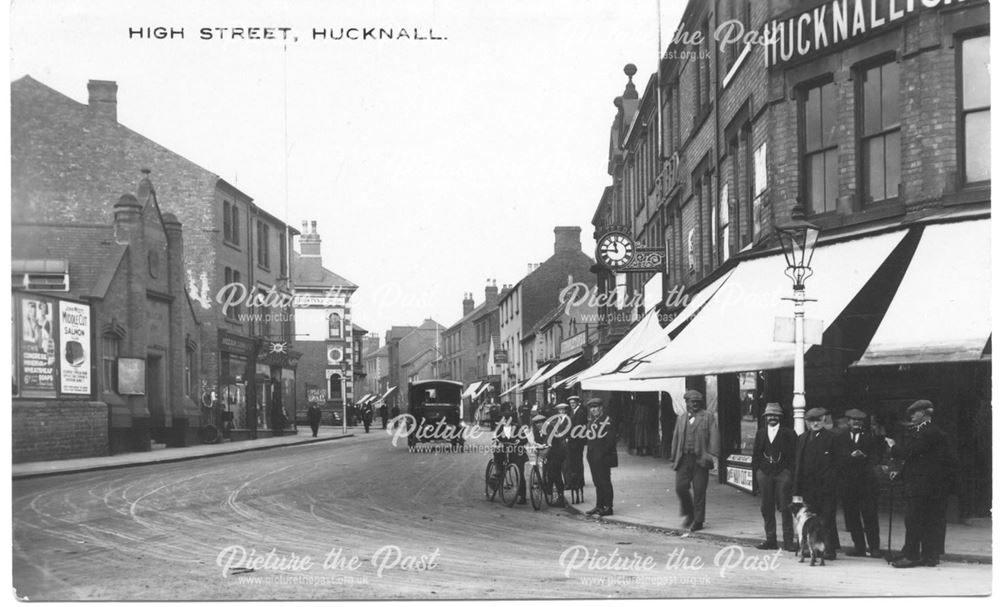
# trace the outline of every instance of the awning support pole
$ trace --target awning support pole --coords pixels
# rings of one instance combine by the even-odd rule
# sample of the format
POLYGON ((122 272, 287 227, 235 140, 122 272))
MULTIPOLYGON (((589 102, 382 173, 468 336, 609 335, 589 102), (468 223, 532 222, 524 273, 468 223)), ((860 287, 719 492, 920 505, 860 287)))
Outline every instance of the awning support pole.
POLYGON ((794 373, 794 390, 792 402, 795 432, 800 435, 805 432, 804 417, 806 406, 804 379, 804 354, 805 350, 804 327, 804 315, 805 295, 804 286, 796 285, 794 292, 794 320, 795 342, 794 373))

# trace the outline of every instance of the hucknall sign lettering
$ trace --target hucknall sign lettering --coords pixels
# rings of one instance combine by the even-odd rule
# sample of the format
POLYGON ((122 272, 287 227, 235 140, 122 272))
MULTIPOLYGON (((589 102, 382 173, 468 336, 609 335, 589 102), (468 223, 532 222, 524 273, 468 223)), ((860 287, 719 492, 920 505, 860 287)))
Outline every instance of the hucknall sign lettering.
POLYGON ((832 0, 809 10, 787 18, 776 19, 764 27, 763 41, 765 46, 767 67, 771 67, 803 57, 811 53, 819 52, 888 26, 918 11, 962 3, 966 0, 832 0))

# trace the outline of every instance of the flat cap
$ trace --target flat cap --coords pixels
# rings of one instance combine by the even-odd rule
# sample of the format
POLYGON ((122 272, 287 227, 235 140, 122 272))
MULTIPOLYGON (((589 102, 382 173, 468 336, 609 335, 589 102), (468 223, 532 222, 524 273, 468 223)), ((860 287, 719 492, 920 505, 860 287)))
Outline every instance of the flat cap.
POLYGON ((555 406, 556 411, 557 410, 564 410, 571 409, 569 405, 565 403, 560 403, 555 406))
POLYGON ((853 408, 846 411, 844 415, 848 418, 853 419, 864 420, 869 416, 864 412, 855 408, 853 408))
POLYGON ((766 416, 770 415, 783 416, 784 412, 780 404, 775 402, 767 404, 764 411, 763 415, 766 416))
POLYGON ((704 397, 700 391, 696 390, 689 390, 684 393, 683 399, 687 400, 698 401, 704 402, 704 397))
POLYGON ((805 414, 805 419, 810 420, 820 420, 824 418, 828 413, 826 409, 821 407, 817 407, 808 410, 805 414))
POLYGON ((931 401, 922 399, 916 401, 907 408, 907 414, 910 415, 918 411, 929 410, 933 410, 933 405, 931 401))
POLYGON ((592 407, 599 406, 603 407, 604 403, 601 399, 597 398, 592 398, 587 401, 587 408, 592 407))
POLYGON ((538 414, 531 418, 531 422, 534 423, 543 422, 547 419, 544 415, 538 414))
POLYGON ((580 396, 576 395, 572 395, 567 398, 568 401, 574 401, 572 400, 580 401, 582 400, 580 396))

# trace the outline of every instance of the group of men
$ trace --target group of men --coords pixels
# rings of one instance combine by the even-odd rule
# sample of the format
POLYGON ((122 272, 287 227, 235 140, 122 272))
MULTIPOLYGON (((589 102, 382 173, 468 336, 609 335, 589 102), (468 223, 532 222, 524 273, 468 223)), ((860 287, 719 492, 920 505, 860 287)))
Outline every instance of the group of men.
MULTIPOLYGON (((559 423, 540 413, 531 418, 532 432, 525 437, 519 431, 520 425, 516 416, 505 416, 495 434, 499 445, 494 455, 498 472, 506 461, 519 465, 522 470, 527 458, 524 448, 529 441, 528 436, 535 442, 548 447, 545 464, 547 476, 552 480, 557 497, 555 505, 565 506, 564 489, 582 490, 584 484, 583 455, 585 449, 596 494, 596 505, 586 514, 601 516, 612 515, 614 495, 610 469, 617 466, 616 434, 602 399, 591 398, 584 409, 579 396, 569 396, 566 403, 555 406, 554 415, 567 417, 567 422, 559 423)), ((522 479, 518 501, 524 503, 524 484, 522 479)))
POLYGON ((836 523, 837 503, 841 503, 845 523, 853 545, 847 556, 882 558, 878 512, 879 478, 877 472, 886 453, 903 461, 903 482, 906 490, 905 543, 900 553, 892 562, 893 567, 937 566, 944 549, 945 511, 955 460, 946 436, 932 421, 933 404, 926 400, 919 400, 907 407, 909 422, 905 436, 899 444, 891 438, 875 436, 867 425, 868 415, 857 409, 846 410, 847 428, 845 432, 834 432, 826 427, 827 409, 814 407, 805 413, 806 432, 797 436, 791 428, 780 426, 785 413, 778 403, 768 403, 763 414, 765 424, 756 434, 753 453, 753 469, 761 497, 761 511, 764 521, 765 541, 756 546, 761 549, 778 549, 775 514, 779 510, 782 516, 783 548, 795 550, 791 503, 799 500, 818 515, 827 531, 825 560, 833 560, 841 548, 836 523))

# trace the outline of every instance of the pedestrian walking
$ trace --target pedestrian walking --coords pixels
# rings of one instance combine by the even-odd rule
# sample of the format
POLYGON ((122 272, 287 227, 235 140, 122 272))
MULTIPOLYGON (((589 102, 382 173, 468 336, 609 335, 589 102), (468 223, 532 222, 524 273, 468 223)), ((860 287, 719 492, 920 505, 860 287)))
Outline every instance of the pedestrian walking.
POLYGON ((884 442, 876 437, 864 427, 868 417, 866 413, 854 407, 846 412, 848 431, 842 435, 847 444, 841 450, 848 455, 844 460, 841 499, 845 525, 851 536, 854 547, 846 555, 863 557, 869 555, 875 558, 881 558, 878 510, 878 484, 875 472, 875 468, 881 461, 884 442))
POLYGON ((709 472, 714 467, 714 458, 719 452, 719 434, 716 416, 705 410, 704 396, 698 390, 689 390, 683 395, 687 409, 677 420, 672 441, 672 457, 675 474, 675 488, 680 501, 682 517, 682 526, 690 531, 703 530, 705 519, 706 496, 709 472))
POLYGON ((899 558, 892 562, 892 567, 905 568, 920 566, 936 567, 944 550, 945 538, 947 497, 957 474, 957 463, 947 436, 932 420, 934 411, 932 403, 927 400, 919 400, 908 406, 907 413, 910 418, 910 424, 900 444, 890 438, 884 439, 893 456, 904 458, 903 478, 907 499, 905 518, 905 542, 899 558))
POLYGON ((388 410, 385 404, 383 402, 378 409, 382 424, 382 430, 387 429, 388 415, 388 410))
POLYGON ((574 395, 567 398, 570 409, 569 414, 571 422, 571 428, 567 442, 566 477, 567 488, 572 492, 580 493, 577 497, 582 497, 582 489, 585 485, 583 461, 584 453, 587 443, 585 433, 588 423, 587 410, 583 407, 579 396, 574 395))
POLYGON ((765 541, 756 547, 763 550, 778 549, 775 511, 780 511, 782 519, 783 549, 790 551, 795 551, 793 519, 790 507, 792 495, 792 475, 796 450, 797 436, 793 429, 779 425, 785 415, 780 403, 768 403, 763 414, 765 425, 756 432, 753 451, 752 466, 761 496, 761 511, 764 522, 765 541))
POLYGON ((314 402, 313 401, 307 411, 307 420, 311 428, 313 437, 318 437, 318 431, 322 415, 322 411, 318 403, 314 402))
POLYGON ((369 433, 370 429, 373 419, 373 408, 367 404, 363 407, 361 415, 365 433, 369 433))
POLYGON ((613 507, 614 493, 611 478, 611 468, 617 467, 618 463, 616 446, 617 438, 610 419, 605 410, 605 405, 601 399, 593 398, 588 401, 587 405, 590 417, 590 421, 587 431, 587 458, 596 492, 596 505, 585 514, 602 516, 613 515, 613 507))
POLYGON ((799 497, 820 517, 828 534, 824 559, 829 560, 836 560, 836 552, 840 547, 836 523, 837 490, 842 462, 841 443, 837 436, 824 427, 824 420, 828 413, 825 408, 812 408, 805 413, 806 431, 798 437, 793 490, 794 496, 799 497))

